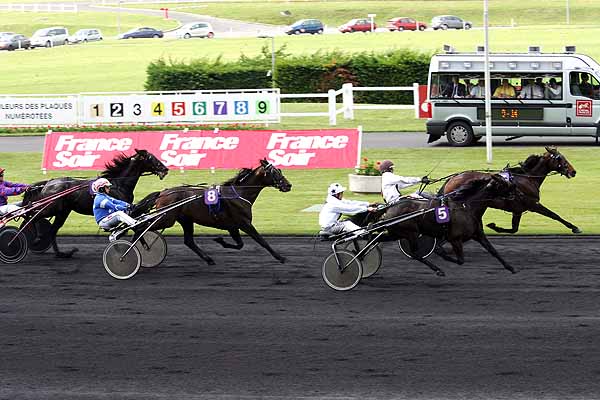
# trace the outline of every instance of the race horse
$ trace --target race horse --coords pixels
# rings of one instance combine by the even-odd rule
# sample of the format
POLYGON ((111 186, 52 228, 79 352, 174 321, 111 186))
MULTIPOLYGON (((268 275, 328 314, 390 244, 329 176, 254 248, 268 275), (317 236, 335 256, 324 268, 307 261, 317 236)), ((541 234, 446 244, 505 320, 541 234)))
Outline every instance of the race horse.
MULTIPOLYGON (((489 241, 484 233, 482 218, 490 203, 496 199, 510 196, 515 189, 500 177, 491 175, 472 180, 464 184, 448 195, 442 195, 435 198, 425 198, 403 197, 397 202, 387 206, 372 214, 370 226, 380 226, 385 230, 379 241, 384 242, 405 239, 409 242, 412 258, 426 265, 439 276, 446 275, 441 269, 426 257, 419 255, 419 237, 425 236, 437 238, 439 243, 445 241, 451 244, 456 258, 449 255, 440 244, 434 251, 446 260, 462 265, 464 261, 463 243, 472 239, 478 242, 508 270, 515 273, 515 269, 503 259, 489 241), (447 222, 438 222, 436 214, 439 207, 447 207, 446 212, 449 218, 447 222), (423 210, 423 214, 403 219, 403 217, 423 210)), ((352 221, 365 221, 364 213, 353 216, 352 221)))
MULTIPOLYGON (((489 207, 504 210, 512 213, 512 229, 501 228, 494 223, 486 225, 493 230, 500 233, 514 233, 518 231, 522 214, 527 211, 534 212, 560 222, 567 227, 574 233, 581 233, 580 229, 540 203, 540 189, 547 176, 553 172, 562 174, 569 179, 576 176, 576 171, 566 158, 554 147, 545 147, 546 151, 543 155, 531 155, 518 166, 508 168, 498 174, 514 184, 516 189, 514 196, 500 198, 490 202, 489 207)), ((449 178, 440 190, 440 194, 447 194, 452 192, 469 181, 489 177, 491 173, 472 171, 466 171, 449 178)))
MULTIPOLYGON (((89 182, 85 187, 55 201, 35 219, 55 217, 48 232, 44 232, 44 240, 50 240, 55 253, 57 257, 66 258, 70 257, 76 252, 77 248, 64 252, 60 251, 56 242, 56 235, 65 222, 72 211, 85 215, 93 215, 93 195, 90 188, 92 183, 97 177, 90 180, 62 177, 36 183, 24 194, 23 206, 73 187, 89 182)), ((110 163, 105 165, 105 169, 99 177, 107 178, 112 184, 110 194, 114 197, 132 204, 134 198, 134 190, 141 176, 148 174, 157 175, 161 180, 167 175, 169 170, 161 161, 148 151, 135 149, 135 154, 128 156, 119 153, 110 163)), ((37 241, 41 240, 38 236, 37 241)))
MULTIPOLYGON (((160 230, 171 227, 177 222, 182 226, 184 233, 184 244, 210 265, 215 265, 214 261, 207 253, 197 246, 194 240, 194 224, 228 231, 235 243, 229 243, 221 237, 213 239, 225 248, 242 249, 244 245, 239 231, 247 234, 263 247, 276 259, 283 263, 286 259, 273 249, 257 231, 252 224, 252 207, 262 190, 267 187, 273 187, 282 192, 289 192, 292 186, 279 169, 263 158, 258 167, 252 169, 244 168, 233 178, 212 189, 219 191, 214 199, 219 201, 209 206, 204 199, 205 193, 211 188, 195 186, 183 186, 166 189, 162 191, 152 193, 138 203, 130 214, 135 217, 148 212, 153 208, 159 210, 181 200, 197 195, 199 199, 169 211, 151 228, 155 230, 160 230)), ((135 231, 138 235, 143 226, 135 231)))

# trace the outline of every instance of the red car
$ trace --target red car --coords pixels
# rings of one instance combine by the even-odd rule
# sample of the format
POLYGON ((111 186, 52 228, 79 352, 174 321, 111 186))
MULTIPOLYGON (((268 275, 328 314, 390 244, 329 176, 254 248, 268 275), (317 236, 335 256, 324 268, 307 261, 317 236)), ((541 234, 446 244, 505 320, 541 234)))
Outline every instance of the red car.
POLYGON ((338 28, 340 32, 344 33, 359 32, 369 32, 374 31, 377 27, 375 23, 371 24, 371 20, 367 19, 353 19, 338 28))
POLYGON ((414 30, 412 31, 418 30, 422 31, 426 29, 427 25, 414 19, 406 17, 398 17, 392 19, 387 22, 386 28, 390 31, 395 31, 414 30))

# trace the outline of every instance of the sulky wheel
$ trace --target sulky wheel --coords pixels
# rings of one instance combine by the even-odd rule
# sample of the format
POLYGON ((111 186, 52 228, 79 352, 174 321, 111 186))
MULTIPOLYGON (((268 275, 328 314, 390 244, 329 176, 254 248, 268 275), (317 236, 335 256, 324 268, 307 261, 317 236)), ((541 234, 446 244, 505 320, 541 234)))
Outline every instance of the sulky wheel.
POLYGON ((331 253, 324 261, 322 269, 322 275, 325 282, 328 286, 335 290, 343 291, 353 289, 358 283, 362 276, 362 266, 360 261, 354 258, 354 253, 344 250, 340 250, 335 253, 331 253), (335 257, 336 253, 340 262, 341 268, 338 264, 335 257))
POLYGON ((135 245, 139 251, 142 259, 142 267, 151 268, 160 265, 166 257, 167 253, 167 244, 165 239, 160 233, 153 231, 147 231, 144 235, 135 245))
POLYGON ((108 244, 103 254, 103 263, 106 270, 111 276, 117 279, 128 279, 135 275, 141 266, 141 256, 139 250, 129 242, 125 240, 117 240, 108 244), (123 256, 131 247, 131 250, 123 258, 123 256))
MULTIPOLYGON (((416 255, 421 258, 427 258, 434 251, 437 244, 437 238, 424 235, 419 235, 417 240, 417 244, 416 255)), ((398 244, 400 249, 407 257, 411 258, 415 258, 415 253, 414 255, 411 249, 409 240, 405 239, 399 239, 398 244)))
MULTIPOLYGON (((362 278, 367 278, 373 275, 378 271, 382 264, 382 253, 379 244, 367 253, 360 257, 360 259, 363 271, 362 278)), ((363 240, 357 240, 347 243, 346 250, 350 251, 356 254, 362 249, 363 249, 368 242, 363 240)))
POLYGON ((4 263, 11 264, 18 263, 27 255, 28 247, 26 236, 17 229, 13 227, 4 227, 0 229, 0 261, 4 263))
MULTIPOLYGON (((52 239, 50 235, 52 224, 46 219, 40 219, 29 225, 23 230, 28 242, 29 250, 35 253, 45 253, 52 245, 52 239)), ((24 221, 21 227, 25 225, 26 221, 24 221)))

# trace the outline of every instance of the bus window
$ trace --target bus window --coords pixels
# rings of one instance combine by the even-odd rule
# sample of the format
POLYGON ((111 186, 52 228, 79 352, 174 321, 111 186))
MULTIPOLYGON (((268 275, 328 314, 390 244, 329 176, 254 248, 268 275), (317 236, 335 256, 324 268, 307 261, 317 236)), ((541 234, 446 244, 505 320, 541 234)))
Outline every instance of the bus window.
MULTIPOLYGON (((579 73, 579 82, 578 87, 580 92, 582 96, 590 98, 598 98, 597 92, 598 86, 598 82, 591 74, 587 73, 579 73)), ((572 76, 578 73, 571 73, 572 76)), ((573 80, 572 83, 573 86, 573 80)))

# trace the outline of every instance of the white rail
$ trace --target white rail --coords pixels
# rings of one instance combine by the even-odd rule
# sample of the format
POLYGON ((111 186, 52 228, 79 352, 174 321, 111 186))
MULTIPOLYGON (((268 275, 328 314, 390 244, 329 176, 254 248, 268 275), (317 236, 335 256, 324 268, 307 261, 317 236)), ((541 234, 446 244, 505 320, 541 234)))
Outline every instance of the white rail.
POLYGON ((78 5, 75 3, 64 4, 58 3, 40 3, 42 4, 30 3, 12 4, 0 4, 0 11, 9 11, 32 12, 78 12, 78 5))

